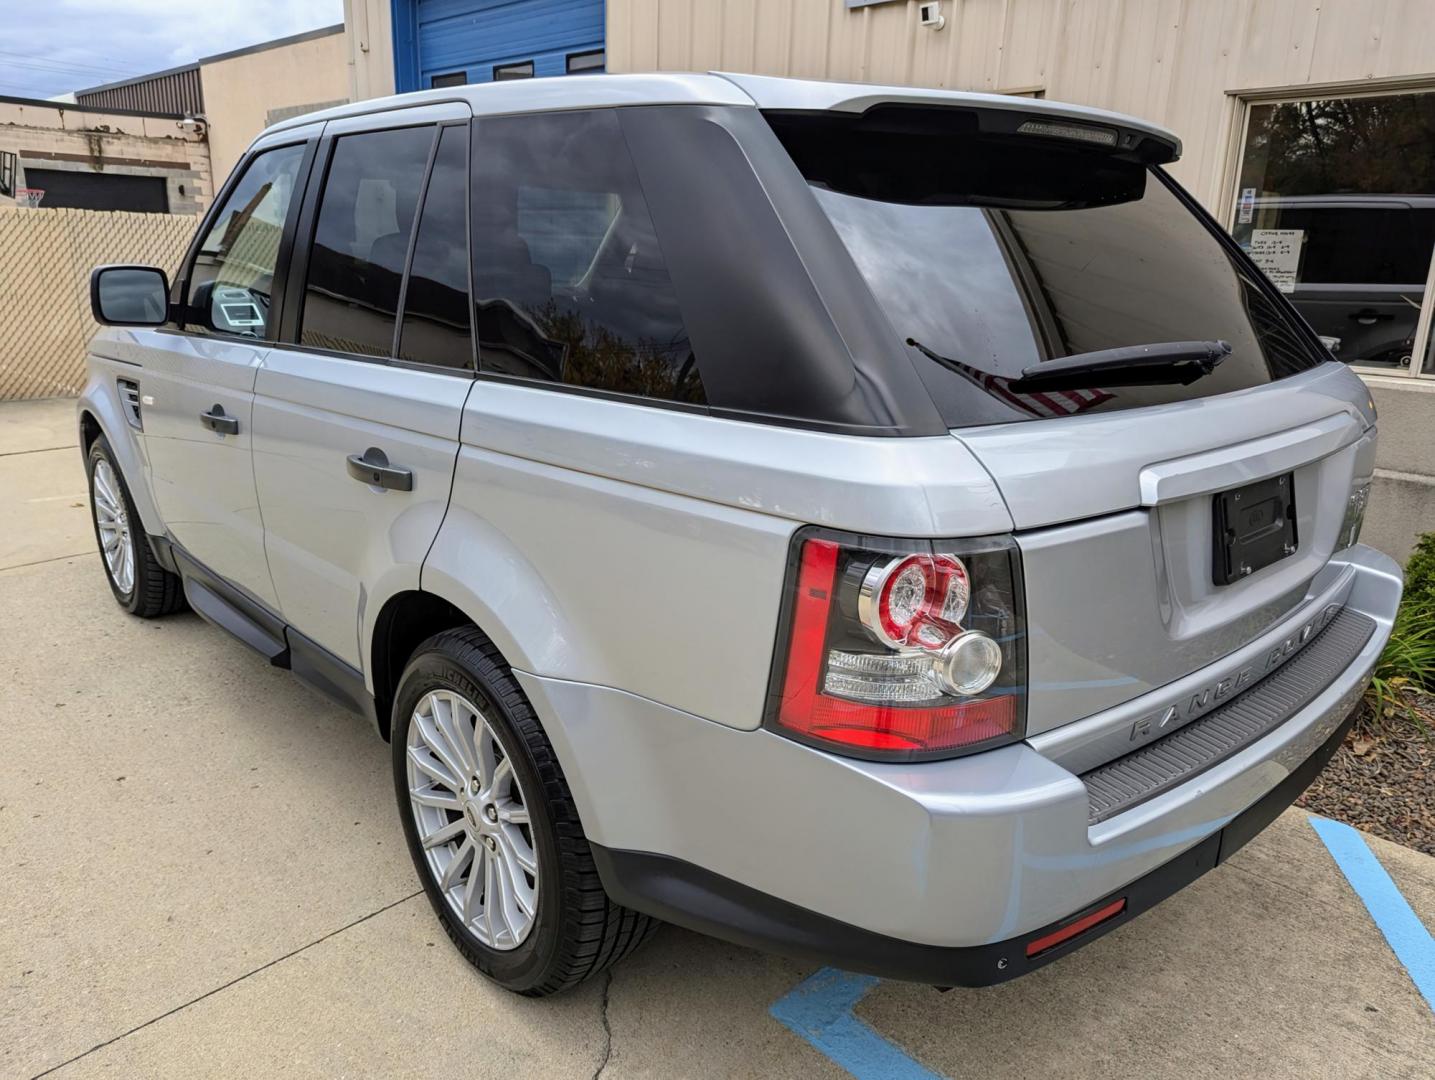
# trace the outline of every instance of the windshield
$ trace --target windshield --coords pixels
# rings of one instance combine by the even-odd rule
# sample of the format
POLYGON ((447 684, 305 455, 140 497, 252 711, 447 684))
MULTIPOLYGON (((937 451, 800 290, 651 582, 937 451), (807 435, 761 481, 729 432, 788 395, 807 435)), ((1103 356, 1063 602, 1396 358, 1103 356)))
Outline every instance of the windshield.
POLYGON ((1289 313, 1265 292, 1153 167, 1057 140, 925 132, 845 130, 841 138, 775 118, 772 122, 909 353, 949 427, 1002 422, 1161 404, 1248 388, 1312 367, 1326 359, 1299 333, 1289 313), (1155 343, 1230 342, 1232 353, 1210 373, 1186 384, 1116 385, 1093 372, 1088 384, 1037 393, 1010 387, 1026 367, 1070 355, 1155 343))

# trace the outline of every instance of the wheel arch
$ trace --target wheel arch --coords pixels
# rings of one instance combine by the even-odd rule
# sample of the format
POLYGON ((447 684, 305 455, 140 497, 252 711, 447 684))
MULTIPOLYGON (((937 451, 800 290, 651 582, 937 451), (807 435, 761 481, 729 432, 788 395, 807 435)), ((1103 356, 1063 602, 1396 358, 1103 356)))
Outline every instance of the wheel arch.
POLYGON ((87 461, 91 446, 103 434, 124 477, 147 535, 165 535, 164 525, 152 496, 146 462, 133 430, 122 414, 120 405, 112 383, 95 376, 89 382, 78 401, 76 415, 82 458, 87 461))

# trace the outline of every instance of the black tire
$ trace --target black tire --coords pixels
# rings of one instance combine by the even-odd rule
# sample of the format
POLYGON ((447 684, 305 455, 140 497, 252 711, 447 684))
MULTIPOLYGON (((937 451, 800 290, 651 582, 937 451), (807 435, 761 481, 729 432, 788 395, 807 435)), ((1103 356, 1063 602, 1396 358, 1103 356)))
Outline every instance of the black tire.
POLYGON ((538 998, 564 991, 599 973, 640 946, 660 924, 655 919, 613 903, 602 886, 574 801, 551 745, 527 699, 495 646, 474 627, 445 631, 420 644, 401 677, 393 708, 391 738, 396 797, 411 857, 436 915, 456 947, 479 971, 508 990, 538 998), (408 733, 413 714, 425 694, 443 687, 465 696, 483 712, 514 768, 528 805, 533 845, 538 858, 540 884, 535 924, 520 945, 508 951, 489 948, 465 927, 446 902, 423 853, 409 797, 407 763, 408 733))
POLYGON ((91 445, 86 461, 92 523, 106 578, 118 604, 132 615, 149 618, 165 615, 184 609, 186 605, 181 578, 160 565, 153 552, 124 475, 105 436, 100 434, 91 445), (117 584, 103 556, 103 549, 95 507, 94 491, 96 466, 101 459, 108 464, 118 483, 133 541, 135 569, 133 586, 126 592, 117 584))

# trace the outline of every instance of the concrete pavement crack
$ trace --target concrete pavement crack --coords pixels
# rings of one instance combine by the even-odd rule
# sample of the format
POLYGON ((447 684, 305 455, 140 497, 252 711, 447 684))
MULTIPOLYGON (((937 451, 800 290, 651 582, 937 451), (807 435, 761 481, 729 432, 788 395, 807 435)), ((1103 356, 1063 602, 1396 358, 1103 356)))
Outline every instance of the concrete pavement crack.
POLYGON ((119 1041, 190 1007, 282 962, 302 953, 339 934, 423 894, 421 889, 387 904, 259 966, 142 1023, 120 1034, 96 1044, 88 1049, 33 1076, 30 1080, 39 1080, 103 1048, 119 1041))
POLYGON ((53 447, 46 447, 15 451, 0 452, 0 457, 18 456, 37 453, 45 453, 60 450, 69 450, 78 449, 77 443, 53 447))
POLYGON ((80 557, 91 554, 95 549, 89 549, 81 552, 51 557, 23 563, 6 566, 0 566, 0 572, 4 572, 29 567, 80 557))
POLYGON ((607 1067, 611 1058, 613 1043, 613 1038, 609 1014, 610 996, 613 978, 613 973, 611 967, 605 973, 601 1004, 601 1019, 605 1039, 603 1053, 599 1063, 593 1074, 592 1080, 598 1080, 607 1067))

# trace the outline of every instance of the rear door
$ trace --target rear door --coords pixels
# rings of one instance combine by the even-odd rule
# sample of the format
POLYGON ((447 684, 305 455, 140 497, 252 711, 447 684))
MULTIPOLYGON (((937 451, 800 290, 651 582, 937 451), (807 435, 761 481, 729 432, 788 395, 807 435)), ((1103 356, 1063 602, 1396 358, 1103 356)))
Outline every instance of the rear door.
POLYGON ((457 452, 461 414, 475 367, 468 284, 467 197, 469 110, 462 104, 404 110, 404 127, 393 127, 394 118, 360 117, 328 124, 316 160, 314 182, 299 224, 282 338, 258 372, 253 422, 255 475, 265 526, 265 542, 282 613, 288 625, 352 669, 364 669, 359 628, 370 596, 418 586, 419 569, 446 510, 457 452))
POLYGON ((312 150, 309 142, 291 135, 288 141, 260 149, 241 168, 206 224, 178 284, 183 299, 178 330, 144 333, 144 365, 138 381, 154 497, 171 538, 192 558, 273 609, 277 601, 267 566, 251 461, 253 387, 274 328, 274 285, 287 227, 296 213, 312 150))

